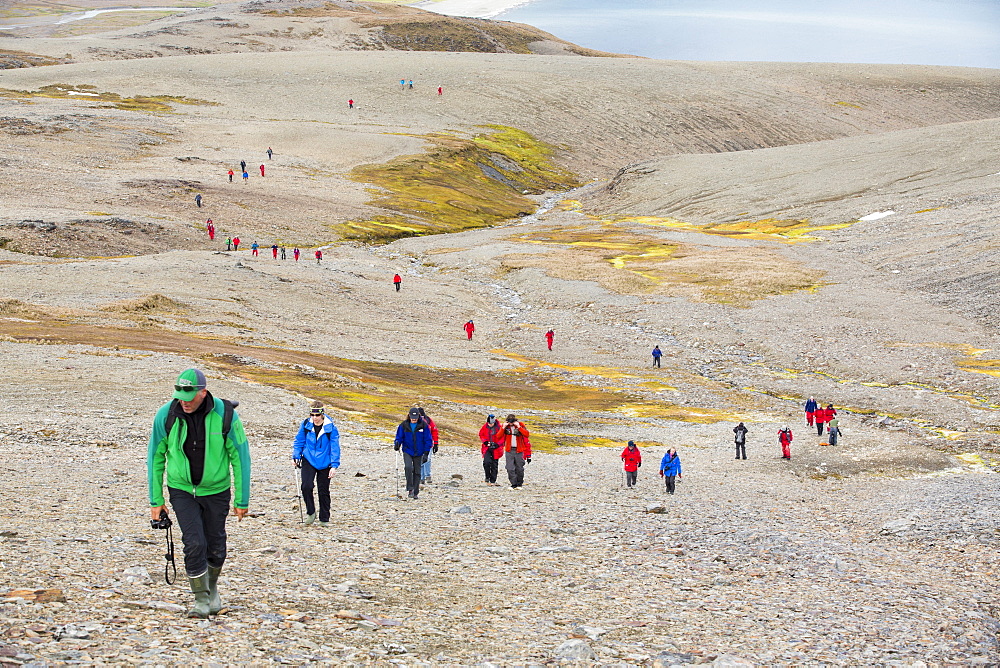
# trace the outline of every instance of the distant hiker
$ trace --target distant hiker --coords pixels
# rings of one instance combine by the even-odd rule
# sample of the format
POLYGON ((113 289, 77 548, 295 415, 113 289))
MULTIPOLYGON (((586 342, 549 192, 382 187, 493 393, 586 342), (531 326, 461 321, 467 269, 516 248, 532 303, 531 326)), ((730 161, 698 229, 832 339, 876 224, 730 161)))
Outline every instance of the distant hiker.
POLYGON ((199 209, 202 207, 202 196, 200 193, 195 195, 195 200, 196 203, 199 209))
POLYGON ((408 83, 408 88, 411 89, 413 88, 413 80, 409 80, 408 83))
POLYGON ((240 161, 241 172, 246 172, 246 162, 243 160, 240 161))
POLYGON ((418 498, 420 487, 420 468, 425 454, 429 453, 433 446, 430 428, 428 424, 421 419, 418 408, 414 407, 409 410, 407 418, 398 425, 394 442, 394 450, 402 452, 408 497, 414 500, 418 498))
POLYGON ((550 329, 544 334, 547 344, 548 350, 552 350, 553 341, 554 337, 554 330, 550 329))
POLYGON ((349 109, 353 109, 354 107, 354 101, 353 99, 349 99, 348 101, 349 109))
POLYGON ((317 262, 317 264, 320 264, 323 256, 323 253, 321 249, 316 249, 314 253, 314 256, 317 262))
POLYGON ((230 183, 233 182, 234 171, 231 169, 229 170, 228 171, 228 179, 230 183))
POLYGON ((285 261, 286 257, 286 249, 283 245, 281 246, 280 247, 280 259, 285 261))
POLYGON ((787 459, 791 459, 790 450, 790 446, 793 440, 793 433, 787 425, 778 431, 778 440, 782 450, 782 458, 787 459))
POLYGON ((439 86, 437 89, 437 93, 439 96, 443 95, 443 87, 439 86))
POLYGON ((244 182, 247 182, 249 177, 248 172, 244 170, 242 173, 242 177, 244 182))
POLYGON ((267 150, 268 159, 271 160, 272 158, 273 152, 270 146, 267 150))
POLYGON ((733 430, 735 437, 736 456, 735 459, 739 460, 740 459, 747 460, 746 454, 745 445, 748 430, 742 421, 733 430))
POLYGON ((183 537, 185 570, 196 601, 186 616, 204 619, 219 612, 223 606, 216 586, 227 555, 226 522, 235 481, 234 513, 240 522, 247 514, 249 500, 251 469, 249 448, 243 425, 232 403, 214 397, 206 389, 206 378, 200 370, 191 368, 182 372, 174 384, 173 400, 160 407, 153 421, 147 455, 147 473, 150 515, 154 521, 168 515, 164 502, 163 481, 165 472, 168 497, 183 537))
POLYGON ((231 251, 232 249, 233 240, 231 237, 227 237, 226 243, 227 245, 227 251, 231 251))
POLYGON ((471 340, 475 331, 475 326, 472 320, 468 320, 463 327, 467 335, 467 340, 471 340))
POLYGON ((824 425, 833 417, 832 404, 828 413, 828 409, 821 407, 817 408, 814 414, 814 418, 817 428, 817 435, 822 436, 824 432, 824 425))
POLYGON ((206 221, 206 228, 210 241, 214 240, 215 234, 215 227, 211 218, 206 221))
POLYGON ((254 257, 258 257, 259 255, 259 246, 258 241, 254 240, 251 245, 252 256, 254 257))
POLYGON ((514 414, 508 414, 504 428, 505 439, 504 443, 505 457, 505 466, 512 489, 518 489, 523 485, 524 477, 524 466, 531 462, 531 447, 529 439, 529 432, 524 423, 517 420, 514 414))
POLYGON ((653 349, 651 354, 653 359, 653 366, 657 368, 661 368, 661 361, 662 351, 660 350, 658 345, 655 345, 653 349))
POLYGON ((504 455, 505 436, 503 427, 493 414, 489 414, 484 425, 480 428, 479 437, 482 443, 482 454, 486 485, 497 486, 498 460, 504 455))
POLYGON ((277 244, 272 244, 271 251, 272 249, 272 257, 273 259, 277 259, 278 253, 279 248, 278 248, 277 244))
POLYGON ((259 167, 261 177, 264 177, 265 175, 265 165, 263 164, 262 163, 259 167))
POLYGON ((298 263, 300 255, 301 252, 299 248, 295 247, 293 250, 294 261, 298 263))
POLYGON ((395 286, 396 291, 398 292, 400 291, 401 283, 401 278, 399 274, 397 274, 399 273, 395 274, 393 278, 393 282, 395 286))
POLYGON ((674 494, 675 490, 675 480, 682 480, 682 471, 680 459, 676 452, 676 449, 671 447, 665 454, 660 463, 660 475, 664 477, 666 490, 668 494, 674 494))
POLYGON ((828 441, 830 446, 836 446, 841 432, 839 426, 839 418, 835 417, 829 421, 827 426, 828 428, 829 439, 828 441))
POLYGON ((805 404, 804 411, 805 409, 806 425, 812 427, 814 424, 814 420, 818 405, 815 399, 811 395, 805 404))
POLYGON ((406 81, 404 80, 406 79, 401 79, 400 82, 402 88, 405 88, 406 81))
POLYGON ((432 442, 432 451, 426 454, 421 465, 420 474, 420 479, 422 483, 429 484, 432 482, 431 471, 431 464, 432 454, 437 454, 439 446, 439 432, 434 422, 426 413, 423 407, 417 406, 418 410, 422 420, 427 424, 430 429, 432 442))
POLYGON ((233 249, 234 251, 238 251, 238 247, 241 242, 240 238, 238 236, 233 238, 233 249))
POLYGON ((627 444, 626 448, 622 451, 621 456, 626 477, 626 484, 628 488, 634 487, 637 482, 637 469, 642 466, 641 454, 635 442, 630 440, 627 444))
POLYGON ((301 468, 301 490, 307 513, 305 524, 310 525, 318 518, 313 495, 314 481, 318 492, 319 504, 318 520, 320 527, 329 525, 331 504, 330 493, 330 482, 340 465, 340 447, 339 432, 332 420, 325 412, 322 401, 315 401, 311 404, 309 416, 302 422, 294 439, 292 458, 295 466, 301 468))

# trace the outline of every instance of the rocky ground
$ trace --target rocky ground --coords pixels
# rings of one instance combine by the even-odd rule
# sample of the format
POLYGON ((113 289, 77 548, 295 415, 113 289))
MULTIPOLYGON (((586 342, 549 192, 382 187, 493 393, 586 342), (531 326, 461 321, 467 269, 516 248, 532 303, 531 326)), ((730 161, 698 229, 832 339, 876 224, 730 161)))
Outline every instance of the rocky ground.
MULTIPOLYGON (((614 665, 692 664, 989 665, 999 663, 996 514, 1000 349, 993 306, 997 72, 890 66, 678 63, 573 56, 345 51, 364 30, 341 16, 266 16, 257 5, 225 4, 129 27, 34 38, 36 55, 75 62, 0 72, 0 132, 5 136, 0 240, 0 399, 0 665, 352 663, 530 665, 578 661, 614 665), (227 611, 206 622, 183 617, 191 593, 163 581, 164 534, 148 528, 145 456, 149 424, 180 370, 204 367, 214 394, 239 400, 254 459, 251 517, 230 523, 231 554, 221 583, 227 611), (471 137, 486 123, 518 128, 555 146, 551 159, 585 186, 528 197, 534 213, 487 228, 368 245, 339 238, 337 224, 388 214, 373 184, 350 179, 353 168, 431 151, 430 135, 471 137), (311 399, 323 399, 342 431, 343 457, 330 528, 301 526, 289 453, 292 436, 311 399), (484 486, 475 432, 487 413, 515 413, 530 425, 536 449, 523 490, 484 486), (398 499, 390 435, 411 403, 424 405, 443 431, 431 483, 416 503, 398 499), (835 405, 845 434, 836 448, 803 424, 802 403, 810 396, 835 405), (675 496, 663 492, 655 467, 668 445, 678 448, 686 472, 675 496), (623 489, 618 452, 632 438, 646 455, 637 490, 623 489), (260 258, 209 241, 201 225, 211 216, 220 232, 264 245, 260 258), (267 177, 229 184, 224 172, 242 158, 267 164, 267 177), (749 461, 733 460, 732 427, 749 425, 749 461), (795 430, 792 461, 781 460, 774 433, 786 423, 795 430), (302 261, 271 259, 271 242, 304 248, 302 261), (134 58, 127 52, 155 30, 157 57, 134 58), (649 368, 652 345, 664 351, 663 369, 649 368), (418 78, 414 94, 397 86, 401 75, 418 78), (182 47, 207 49, 189 56, 161 57, 182 47), (470 342, 461 329, 470 318, 478 329, 470 342), (258 32, 264 47, 236 41, 258 32), (552 352, 541 336, 556 331, 552 352)), ((0 48, 26 52, 27 35, 0 35, 0 48)))

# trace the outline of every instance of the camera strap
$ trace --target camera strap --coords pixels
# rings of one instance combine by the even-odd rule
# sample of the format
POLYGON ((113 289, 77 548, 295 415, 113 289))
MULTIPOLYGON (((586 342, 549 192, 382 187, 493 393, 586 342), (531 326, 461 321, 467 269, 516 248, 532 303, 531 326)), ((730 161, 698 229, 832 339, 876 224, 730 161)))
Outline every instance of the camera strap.
POLYGON ((171 526, 168 526, 166 530, 167 550, 164 556, 166 561, 164 569, 164 579, 168 585, 172 584, 176 581, 177 575, 177 571, 174 554, 175 552, 171 526), (172 577, 170 573, 172 567, 172 577))

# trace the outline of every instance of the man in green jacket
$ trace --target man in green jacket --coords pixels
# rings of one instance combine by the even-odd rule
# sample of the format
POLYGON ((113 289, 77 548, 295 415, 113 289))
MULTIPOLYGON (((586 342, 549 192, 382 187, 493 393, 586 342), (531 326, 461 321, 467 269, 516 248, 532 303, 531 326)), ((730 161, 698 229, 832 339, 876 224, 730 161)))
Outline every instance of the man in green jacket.
POLYGON ((196 603, 188 612, 189 617, 205 618, 220 611, 223 606, 216 585, 226 557, 226 519, 229 511, 232 481, 230 467, 235 479, 234 515, 240 520, 247 515, 250 481, 250 462, 249 449, 243 426, 233 404, 213 397, 207 390, 205 375, 199 369, 186 369, 177 379, 172 401, 162 406, 154 418, 147 456, 147 467, 151 519, 158 520, 166 511, 163 493, 163 477, 165 472, 169 498, 183 536, 185 568, 196 603))

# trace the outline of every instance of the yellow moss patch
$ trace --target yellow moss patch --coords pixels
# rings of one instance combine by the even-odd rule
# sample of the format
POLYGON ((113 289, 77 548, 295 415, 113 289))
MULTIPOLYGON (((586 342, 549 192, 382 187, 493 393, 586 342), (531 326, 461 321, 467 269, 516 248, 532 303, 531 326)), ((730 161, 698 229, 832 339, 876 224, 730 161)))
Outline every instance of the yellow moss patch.
POLYGON ((833 104, 858 109, 863 109, 860 105, 855 104, 844 101, 837 101, 833 104))
POLYGON ((542 231, 510 237, 517 241, 567 248, 559 253, 507 255, 501 258, 499 271, 503 273, 527 267, 543 268, 550 276, 567 280, 594 280, 611 292, 640 295, 655 293, 685 296, 693 300, 747 307, 750 302, 771 296, 816 288, 823 272, 807 269, 767 248, 714 249, 661 241, 650 236, 613 228, 573 227, 542 231))
POLYGON ((580 185, 575 176, 554 166, 550 161, 554 148, 517 129, 500 126, 487 126, 493 131, 473 138, 464 138, 442 133, 422 136, 431 145, 428 153, 402 157, 385 164, 360 166, 351 171, 350 179, 378 186, 368 191, 375 197, 368 204, 392 212, 362 221, 350 221, 334 228, 345 238, 382 242, 404 237, 486 227, 502 221, 530 214, 535 210, 535 202, 525 195, 580 185))
POLYGON ((219 103, 185 97, 166 95, 124 97, 112 92, 97 92, 96 87, 89 85, 51 84, 34 91, 28 91, 0 88, 0 97, 15 98, 31 98, 35 97, 77 100, 83 102, 111 103, 113 107, 126 110, 153 112, 171 112, 175 104, 215 106, 219 103))

